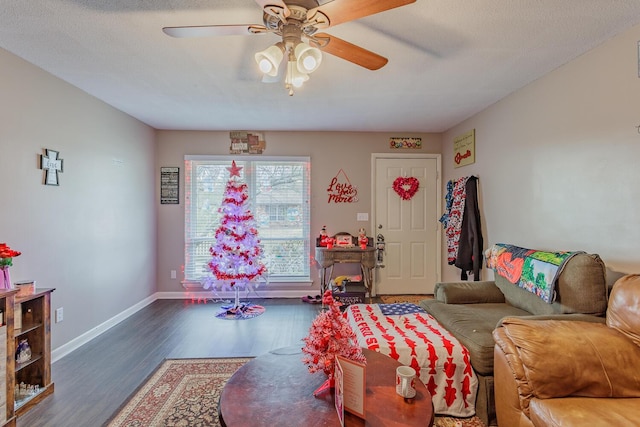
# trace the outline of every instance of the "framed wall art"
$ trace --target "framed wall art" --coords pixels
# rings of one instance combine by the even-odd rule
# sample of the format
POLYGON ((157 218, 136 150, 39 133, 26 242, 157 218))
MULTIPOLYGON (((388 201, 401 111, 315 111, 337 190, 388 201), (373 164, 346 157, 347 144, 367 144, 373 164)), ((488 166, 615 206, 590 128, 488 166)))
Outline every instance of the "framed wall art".
POLYGON ((161 167, 161 204, 179 204, 179 167, 161 167))

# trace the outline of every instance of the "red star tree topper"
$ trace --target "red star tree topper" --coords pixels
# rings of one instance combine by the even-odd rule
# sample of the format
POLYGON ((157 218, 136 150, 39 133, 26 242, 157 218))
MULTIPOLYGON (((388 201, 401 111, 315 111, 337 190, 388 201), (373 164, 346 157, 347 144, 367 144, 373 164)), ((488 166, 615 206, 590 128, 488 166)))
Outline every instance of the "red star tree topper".
POLYGON ((210 249, 211 259, 207 265, 214 276, 205 282, 204 288, 231 289, 237 290, 249 287, 266 272, 266 268, 262 261, 262 249, 253 215, 249 209, 248 203, 247 184, 241 179, 240 174, 242 167, 238 167, 234 160, 231 167, 227 168, 230 173, 219 212, 222 213, 221 223, 215 233, 215 241, 210 249))

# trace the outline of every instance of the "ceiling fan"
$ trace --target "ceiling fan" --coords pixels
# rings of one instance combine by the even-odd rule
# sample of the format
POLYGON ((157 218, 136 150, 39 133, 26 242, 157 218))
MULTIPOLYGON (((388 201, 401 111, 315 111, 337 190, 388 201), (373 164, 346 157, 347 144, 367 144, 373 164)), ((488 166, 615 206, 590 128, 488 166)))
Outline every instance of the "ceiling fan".
POLYGON ((286 62, 285 87, 291 96, 295 87, 300 87, 318 67, 322 60, 322 51, 371 70, 380 69, 388 62, 387 58, 331 35, 317 31, 412 3, 417 0, 333 0, 322 4, 317 0, 254 0, 263 10, 263 24, 220 25, 163 27, 164 34, 179 38, 236 35, 255 35, 271 33, 281 36, 281 41, 254 55, 261 71, 267 76, 277 77, 281 63, 286 62))

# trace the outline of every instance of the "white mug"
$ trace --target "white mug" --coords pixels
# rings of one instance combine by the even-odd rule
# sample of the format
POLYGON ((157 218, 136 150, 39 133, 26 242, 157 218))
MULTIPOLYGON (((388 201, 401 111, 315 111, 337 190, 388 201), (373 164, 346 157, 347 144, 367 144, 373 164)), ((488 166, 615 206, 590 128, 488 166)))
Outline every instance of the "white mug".
POLYGON ((396 393, 405 398, 411 398, 415 397, 416 393, 415 384, 416 375, 416 371, 412 367, 406 366, 401 366, 396 369, 396 393))

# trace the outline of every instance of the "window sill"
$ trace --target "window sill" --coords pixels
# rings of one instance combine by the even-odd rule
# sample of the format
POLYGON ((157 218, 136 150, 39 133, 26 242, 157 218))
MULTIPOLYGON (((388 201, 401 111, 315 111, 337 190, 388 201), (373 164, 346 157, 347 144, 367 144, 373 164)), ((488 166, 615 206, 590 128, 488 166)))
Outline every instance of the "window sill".
MULTIPOLYGON (((309 286, 313 286, 313 281, 309 280, 301 279, 303 280, 271 281, 267 284, 261 282, 258 287, 263 289, 268 286, 281 287, 288 287, 309 286)), ((189 291, 204 290, 203 286, 200 282, 196 281, 182 281, 181 283, 183 288, 189 291)))

